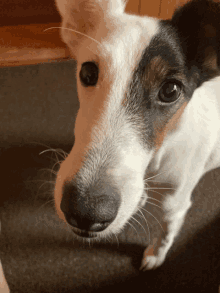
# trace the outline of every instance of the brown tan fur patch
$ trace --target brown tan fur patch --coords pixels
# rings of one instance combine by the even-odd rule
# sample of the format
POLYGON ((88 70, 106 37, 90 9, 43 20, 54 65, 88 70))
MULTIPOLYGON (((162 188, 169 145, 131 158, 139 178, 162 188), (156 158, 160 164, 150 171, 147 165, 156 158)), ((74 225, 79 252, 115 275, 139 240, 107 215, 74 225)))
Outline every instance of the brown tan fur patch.
POLYGON ((204 66, 209 69, 213 69, 218 70, 217 59, 217 55, 213 47, 212 46, 208 46, 210 47, 205 48, 205 61, 204 66))
POLYGON ((161 56, 156 56, 158 57, 154 57, 146 68, 145 71, 145 76, 143 81, 147 87, 151 88, 161 82, 166 75, 169 69, 169 63, 164 60, 161 56))
POLYGON ((155 136, 155 143, 156 151, 161 147, 166 136, 173 131, 178 128, 178 126, 180 122, 181 117, 187 104, 185 101, 182 105, 172 117, 167 123, 164 127, 159 126, 155 125, 155 127, 154 127, 156 135, 155 136))

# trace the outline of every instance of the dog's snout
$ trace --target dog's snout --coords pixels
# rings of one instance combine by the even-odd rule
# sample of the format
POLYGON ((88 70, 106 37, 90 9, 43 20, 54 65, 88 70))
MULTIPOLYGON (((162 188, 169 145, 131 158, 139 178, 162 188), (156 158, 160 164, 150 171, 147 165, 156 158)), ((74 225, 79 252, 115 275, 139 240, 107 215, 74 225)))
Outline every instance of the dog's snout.
POLYGON ((63 190, 63 195, 60 207, 65 216, 66 220, 70 225, 79 229, 85 231, 97 232, 102 231, 108 227, 113 221, 116 218, 120 202, 120 199, 117 193, 110 194, 104 194, 100 195, 80 192, 77 188, 73 183, 66 183, 63 190))

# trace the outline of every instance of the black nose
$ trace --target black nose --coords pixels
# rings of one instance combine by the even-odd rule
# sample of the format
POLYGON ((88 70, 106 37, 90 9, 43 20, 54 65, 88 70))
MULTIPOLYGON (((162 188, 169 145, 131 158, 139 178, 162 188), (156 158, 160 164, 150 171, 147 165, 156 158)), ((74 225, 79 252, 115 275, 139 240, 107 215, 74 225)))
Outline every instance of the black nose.
POLYGON ((79 191, 77 187, 71 182, 66 183, 63 189, 63 195, 60 208, 64 214, 67 221, 70 225, 84 231, 88 231, 95 232, 102 231, 108 227, 111 222, 116 218, 118 210, 120 203, 120 199, 117 193, 110 188, 107 189, 108 193, 102 194, 101 195, 94 192, 90 192, 84 193, 79 191))

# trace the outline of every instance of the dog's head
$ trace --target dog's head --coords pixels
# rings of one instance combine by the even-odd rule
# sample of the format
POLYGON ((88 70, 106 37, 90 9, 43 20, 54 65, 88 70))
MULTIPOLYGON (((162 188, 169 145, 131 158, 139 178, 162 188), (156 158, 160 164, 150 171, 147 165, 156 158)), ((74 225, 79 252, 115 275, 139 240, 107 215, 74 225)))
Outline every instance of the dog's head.
POLYGON ((219 4, 208 1, 196 1, 179 10, 169 22, 147 17, 131 15, 124 12, 125 4, 122 0, 57 0, 57 5, 63 20, 62 38, 69 48, 73 57, 77 60, 77 83, 80 106, 75 125, 75 143, 71 152, 61 165, 57 178, 55 190, 55 201, 58 214, 73 227, 74 232, 83 237, 100 237, 119 232, 128 220, 137 210, 145 189, 144 179, 151 162, 158 156, 157 169, 162 163, 162 151, 167 140, 180 129, 186 107, 190 102, 196 89, 205 81, 217 75, 220 55, 216 52, 220 39, 216 16, 219 12, 219 4), (206 12, 206 18, 201 18, 206 12))

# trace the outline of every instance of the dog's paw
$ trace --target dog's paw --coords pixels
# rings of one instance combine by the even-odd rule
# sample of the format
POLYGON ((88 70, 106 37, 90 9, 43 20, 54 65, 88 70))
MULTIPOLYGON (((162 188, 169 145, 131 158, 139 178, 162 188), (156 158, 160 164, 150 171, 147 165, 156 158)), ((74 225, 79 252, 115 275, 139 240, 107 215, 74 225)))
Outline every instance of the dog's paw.
POLYGON ((144 271, 148 270, 155 269, 160 266, 164 262, 166 255, 166 253, 162 250, 164 249, 159 248, 159 250, 155 249, 155 245, 151 245, 147 247, 147 248, 144 252, 144 254, 141 265, 140 270, 144 271))
POLYGON ((144 271, 148 270, 155 269, 161 265, 162 265, 162 262, 163 264, 165 258, 163 257, 162 257, 151 255, 152 256, 148 256, 142 259, 142 263, 140 269, 140 270, 144 271))

